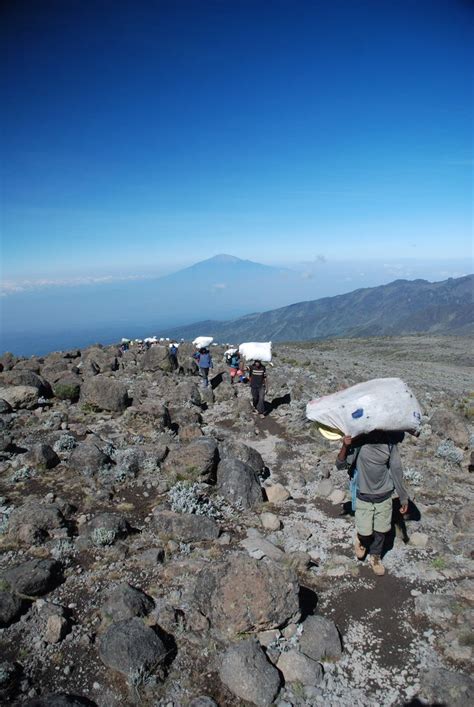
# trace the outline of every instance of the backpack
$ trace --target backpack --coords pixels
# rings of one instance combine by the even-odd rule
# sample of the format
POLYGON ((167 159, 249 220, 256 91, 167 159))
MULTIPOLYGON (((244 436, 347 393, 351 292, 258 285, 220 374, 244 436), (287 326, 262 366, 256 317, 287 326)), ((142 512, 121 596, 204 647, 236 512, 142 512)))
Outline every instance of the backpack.
POLYGON ((178 350, 176 346, 171 346, 169 350, 170 355, 172 356, 176 356, 178 350))

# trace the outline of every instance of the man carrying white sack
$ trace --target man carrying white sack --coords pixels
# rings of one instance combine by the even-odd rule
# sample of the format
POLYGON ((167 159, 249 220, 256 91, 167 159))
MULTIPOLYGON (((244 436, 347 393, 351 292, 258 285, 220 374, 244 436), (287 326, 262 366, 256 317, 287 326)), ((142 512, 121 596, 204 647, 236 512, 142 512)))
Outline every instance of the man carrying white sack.
POLYGON ((348 468, 352 480, 353 500, 355 504, 355 516, 356 528, 355 553, 357 558, 363 560, 369 553, 369 562, 376 575, 383 575, 385 571, 381 558, 386 533, 390 531, 392 516, 392 496, 394 489, 399 497, 401 515, 408 511, 408 494, 403 484, 403 471, 397 444, 403 440, 405 434, 398 432, 375 431, 358 437, 344 436, 342 446, 336 460, 337 469, 348 468))

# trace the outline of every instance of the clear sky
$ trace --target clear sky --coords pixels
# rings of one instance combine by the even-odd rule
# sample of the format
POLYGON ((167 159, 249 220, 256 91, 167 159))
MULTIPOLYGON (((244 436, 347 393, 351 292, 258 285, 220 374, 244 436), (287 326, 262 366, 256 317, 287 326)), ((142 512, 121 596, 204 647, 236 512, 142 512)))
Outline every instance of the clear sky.
POLYGON ((10 283, 26 280, 163 273, 224 251, 265 263, 409 258, 417 260, 469 259, 472 255, 472 86, 474 4, 466 0, 170 0, 91 0, 4 0, 0 18, 2 52, 2 277, 10 283))

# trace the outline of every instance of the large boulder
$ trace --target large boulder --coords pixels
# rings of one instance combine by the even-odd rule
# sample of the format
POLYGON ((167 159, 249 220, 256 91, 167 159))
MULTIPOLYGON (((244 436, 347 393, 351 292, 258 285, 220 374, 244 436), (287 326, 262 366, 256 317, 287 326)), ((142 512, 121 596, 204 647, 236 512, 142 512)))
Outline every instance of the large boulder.
POLYGON ((198 608, 210 621, 213 629, 218 635, 228 638, 247 631, 260 631, 278 627, 299 619, 299 588, 295 571, 269 560, 257 561, 243 554, 234 554, 225 563, 214 563, 200 571, 195 585, 194 594, 198 608))
POLYGON ((84 351, 81 360, 81 372, 86 376, 105 372, 118 370, 119 366, 117 356, 117 351, 114 349, 102 348, 98 346, 94 346, 84 351))
POLYGON ((434 434, 443 439, 450 439, 454 444, 462 449, 467 446, 469 439, 469 432, 465 421, 457 414, 450 410, 442 408, 438 408, 431 417, 429 423, 434 434))
POLYGON ((264 461, 260 453, 255 449, 239 441, 232 438, 229 438, 219 444, 219 451, 221 459, 230 458, 235 458, 251 467, 256 472, 259 474, 264 471, 265 467, 264 461))
POLYGON ((234 458, 226 458, 220 461, 217 471, 217 484, 219 493, 231 503, 239 508, 246 509, 252 508, 263 501, 263 494, 258 475, 254 469, 245 463, 234 458))
POLYGON ((10 352, 6 352, 0 356, 0 371, 6 371, 10 370, 14 367, 18 360, 19 359, 10 352))
POLYGON ((4 400, 12 409, 34 409, 38 404, 39 393, 37 388, 32 386, 14 385, 16 386, 0 386, 0 399, 4 400))
POLYGON ((161 371, 171 372, 175 369, 169 355, 169 350, 168 346, 160 345, 154 345, 147 350, 144 355, 142 361, 142 370, 154 372, 161 371))
POLYGON ((323 670, 321 664, 315 661, 304 654, 293 649, 281 653, 277 663, 277 667, 283 675, 286 683, 297 682, 306 686, 314 686, 319 684, 323 677, 323 670))
POLYGON ((217 464, 217 443, 215 439, 211 437, 201 437, 186 444, 178 447, 170 451, 162 467, 163 472, 172 477, 181 480, 208 480, 213 477, 217 464))
POLYGON ((130 679, 135 674, 146 674, 152 671, 160 661, 164 661, 166 654, 166 649, 162 641, 150 627, 145 626, 139 618, 128 619, 113 623, 101 637, 99 643, 98 650, 100 658, 105 665, 125 675, 130 679))
POLYGON ((196 542, 216 539, 219 534, 219 527, 214 519, 201 515, 197 515, 189 513, 175 513, 171 511, 158 510, 153 514, 152 526, 159 535, 172 539, 185 542, 194 541, 196 542))
POLYGON ((82 381, 80 377, 72 373, 68 373, 61 376, 51 384, 54 396, 61 400, 68 400, 72 402, 76 402, 80 399, 81 385, 82 381))
POLYGON ((280 677, 278 671, 268 660, 258 642, 255 638, 250 638, 230 646, 222 658, 219 674, 220 679, 234 695, 255 705, 265 707, 272 704, 280 688, 280 677))
POLYGON ((125 518, 118 514, 105 512, 100 513, 90 520, 87 526, 87 532, 93 545, 98 547, 112 545, 116 540, 127 537, 129 531, 129 525, 125 518))
POLYGON ((22 609, 22 599, 8 589, 0 588, 0 627, 7 627, 19 617, 22 609))
POLYGON ((38 443, 31 448, 25 457, 25 461, 33 466, 43 469, 52 469, 60 463, 60 458, 49 444, 38 443))
POLYGON ((474 704, 474 679, 470 676, 437 667, 426 670, 421 676, 421 685, 420 696, 428 700, 430 704, 441 704, 450 707, 466 707, 470 704, 474 704))
POLYGON ((154 600, 142 591, 125 583, 119 586, 108 594, 107 598, 100 611, 103 618, 119 621, 135 617, 142 617, 147 615, 154 607, 154 600))
POLYGON ((98 409, 113 412, 123 412, 130 403, 127 387, 124 383, 99 374, 94 377, 85 379, 81 389, 81 403, 86 403, 98 409))
POLYGON ((299 640, 300 651, 315 661, 319 661, 325 659, 336 660, 341 657, 342 651, 341 640, 337 628, 333 621, 322 616, 314 615, 307 618, 303 624, 303 632, 299 640))
POLYGON ((15 592, 29 596, 38 596, 46 593, 52 589, 57 585, 61 568, 60 563, 51 560, 39 559, 34 559, 23 562, 15 567, 4 572, 2 578, 15 592))
POLYGON ((52 397, 52 392, 51 387, 46 380, 33 371, 27 370, 19 370, 13 369, 2 374, 2 381, 8 385, 19 386, 24 386, 36 388, 39 396, 46 397, 52 397))
POLYGON ((111 464, 111 460, 99 447, 94 440, 90 439, 80 443, 74 448, 68 461, 69 468, 81 473, 86 476, 94 476, 97 472, 111 464))
POLYGON ((453 524, 460 532, 465 533, 469 533, 473 531, 474 527, 474 502, 470 501, 461 506, 455 513, 453 517, 453 524))
POLYGON ((50 536, 54 530, 65 527, 66 523, 63 514, 56 504, 43 504, 33 500, 25 503, 20 507, 14 509, 9 516, 8 527, 8 535, 12 538, 28 544, 41 543, 50 536))

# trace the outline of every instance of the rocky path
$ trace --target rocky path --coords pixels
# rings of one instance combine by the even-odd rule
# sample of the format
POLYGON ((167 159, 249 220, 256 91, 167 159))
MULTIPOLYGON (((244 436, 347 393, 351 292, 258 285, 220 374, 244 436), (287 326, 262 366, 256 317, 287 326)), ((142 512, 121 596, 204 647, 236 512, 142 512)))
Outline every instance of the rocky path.
POLYGON ((5 704, 61 706, 65 704, 195 706, 280 705, 375 705, 442 704, 463 707, 474 700, 472 679, 474 590, 472 544, 474 517, 473 475, 469 472, 473 442, 470 343, 462 339, 411 337, 395 340, 340 341, 276 347, 274 368, 270 370, 269 416, 262 420, 251 414, 249 390, 244 386, 231 387, 217 366, 212 390, 201 389, 190 365, 182 376, 167 370, 166 352, 159 346, 142 355, 131 351, 118 360, 113 350, 99 348, 20 361, 4 355, 0 377, 0 530, 0 697, 5 704), (412 502, 408 519, 397 516, 384 559, 388 574, 379 578, 352 554, 354 522, 348 509, 347 475, 333 466, 338 446, 323 439, 304 417, 305 406, 309 399, 375 376, 401 375, 414 389, 425 413, 420 438, 407 437, 400 450, 412 502))

